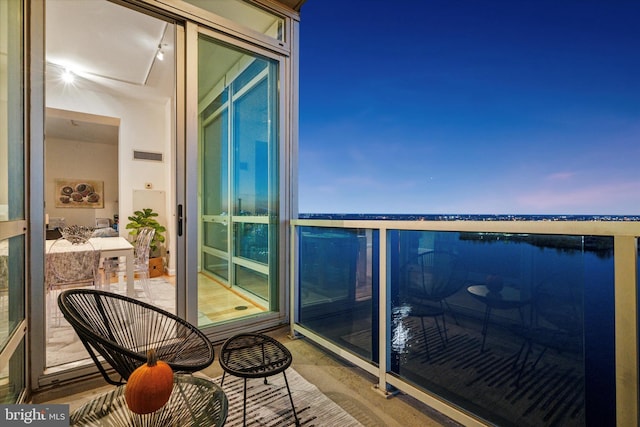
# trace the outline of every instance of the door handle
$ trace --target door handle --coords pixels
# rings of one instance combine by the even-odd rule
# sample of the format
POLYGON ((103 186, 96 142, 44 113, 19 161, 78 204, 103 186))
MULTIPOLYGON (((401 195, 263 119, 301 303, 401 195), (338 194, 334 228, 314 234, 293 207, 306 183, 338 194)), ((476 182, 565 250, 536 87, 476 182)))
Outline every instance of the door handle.
POLYGON ((182 236, 183 232, 183 208, 182 204, 179 204, 177 208, 177 232, 178 236, 182 236))

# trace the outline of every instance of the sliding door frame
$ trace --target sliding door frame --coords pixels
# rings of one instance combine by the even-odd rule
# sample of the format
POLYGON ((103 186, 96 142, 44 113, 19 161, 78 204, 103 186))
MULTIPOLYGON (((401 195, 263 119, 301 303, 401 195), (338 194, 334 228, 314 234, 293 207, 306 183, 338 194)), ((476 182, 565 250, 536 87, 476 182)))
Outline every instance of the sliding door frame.
MULTIPOLYGON (((185 261, 184 278, 186 285, 187 320, 197 325, 197 316, 198 298, 197 293, 199 254, 198 240, 199 226, 199 209, 198 200, 199 176, 196 172, 200 161, 198 156, 199 138, 198 81, 198 39, 201 34, 225 45, 276 61, 278 65, 278 73, 279 88, 277 96, 278 112, 277 125, 277 149, 278 180, 277 193, 278 215, 277 224, 278 254, 274 257, 276 265, 271 271, 276 272, 278 292, 277 301, 278 311, 266 313, 260 316, 208 327, 202 329, 214 340, 222 339, 237 331, 258 330, 286 323, 288 318, 288 282, 289 272, 286 266, 289 241, 287 224, 291 214, 289 210, 290 204, 286 197, 292 193, 288 190, 291 185, 291 141, 289 127, 291 122, 288 114, 291 110, 290 102, 289 77, 289 57, 278 52, 256 46, 194 23, 186 22, 186 55, 185 92, 186 96, 185 149, 184 173, 178 172, 178 176, 184 179, 184 196, 180 196, 185 216, 184 226, 186 235, 190 240, 184 240, 184 257, 178 256, 185 261)), ((229 253, 229 262, 233 263, 234 255, 229 253)))
MULTIPOLYGON (((188 173, 198 160, 197 81, 193 76, 197 69, 197 38, 201 31, 221 42, 278 61, 279 92, 278 137, 278 251, 276 263, 279 311, 254 319, 246 319, 205 329, 211 339, 223 339, 236 331, 257 330, 284 324, 288 321, 290 270, 288 266, 290 239, 289 219, 297 216, 297 211, 298 75, 298 40, 299 14, 273 2, 258 0, 252 2, 285 18, 285 43, 246 32, 242 26, 226 20, 219 20, 210 13, 201 13, 174 0, 106 0, 175 22, 176 31, 175 52, 176 57, 175 144, 175 191, 176 215, 172 218, 177 226, 175 258, 176 262, 176 312, 181 317, 197 325, 198 224, 197 199, 197 174, 188 173)), ((45 66, 45 0, 24 0, 28 45, 24 48, 28 64, 24 71, 30 90, 27 97, 25 137, 28 153, 27 218, 21 228, 27 239, 27 291, 28 329, 26 319, 23 330, 27 340, 27 383, 30 391, 64 394, 66 384, 79 385, 78 380, 82 380, 82 388, 101 386, 103 381, 94 366, 84 366, 59 372, 45 372, 45 362, 44 247, 44 158, 45 66)))

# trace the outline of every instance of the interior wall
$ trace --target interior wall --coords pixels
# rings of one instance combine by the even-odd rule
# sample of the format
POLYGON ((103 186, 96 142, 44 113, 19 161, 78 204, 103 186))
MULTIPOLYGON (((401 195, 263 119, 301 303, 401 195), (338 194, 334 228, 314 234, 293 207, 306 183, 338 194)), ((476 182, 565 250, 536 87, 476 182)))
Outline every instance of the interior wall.
MULTIPOLYGON (((128 239, 127 219, 134 211, 133 203, 134 191, 148 189, 148 183, 152 190, 163 191, 172 195, 171 181, 173 176, 171 166, 173 162, 173 139, 171 131, 173 120, 171 116, 171 100, 142 100, 130 98, 118 92, 103 91, 99 84, 83 79, 72 85, 65 84, 59 80, 52 78, 46 85, 47 107, 116 118, 120 119, 120 126, 118 160, 119 183, 118 206, 120 221, 119 234, 128 239), (133 150, 163 153, 163 162, 139 160, 133 160, 133 150)), ((175 253, 175 244, 170 237, 174 231, 172 220, 175 216, 171 197, 166 197, 166 212, 168 220, 166 238, 166 245, 170 253, 175 253)), ((170 258, 168 268, 170 273, 175 271, 175 262, 170 258)))
POLYGON ((47 138, 45 142, 45 212, 51 217, 65 218, 66 225, 82 225, 94 227, 96 218, 113 218, 114 213, 118 213, 118 190, 119 186, 117 169, 112 166, 118 163, 118 143, 111 144, 89 143, 90 142, 47 138), (55 208, 57 196, 55 189, 55 179, 99 180, 103 182, 103 192, 104 208, 100 209, 86 208, 55 208))

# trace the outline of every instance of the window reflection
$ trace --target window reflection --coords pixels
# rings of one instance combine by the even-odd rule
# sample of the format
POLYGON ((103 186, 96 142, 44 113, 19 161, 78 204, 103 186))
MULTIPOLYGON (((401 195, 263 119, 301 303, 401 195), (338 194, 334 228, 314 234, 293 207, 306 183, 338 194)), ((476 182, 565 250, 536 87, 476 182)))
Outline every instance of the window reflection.
MULTIPOLYGON (((598 415, 589 414, 590 419, 610 420, 615 411, 614 325, 608 320, 614 317, 613 239, 609 237, 408 231, 391 230, 387 235, 387 257, 388 301, 387 333, 391 372, 404 380, 476 414, 491 424, 529 426, 550 425, 583 426, 587 417, 586 408, 597 408, 598 415)), ((300 227, 298 324, 371 362, 377 362, 378 312, 377 272, 379 267, 376 233, 371 230, 330 229, 319 227, 300 227), (361 282, 371 293, 358 297, 361 282)))
POLYGON ((333 229, 310 227, 301 227, 300 232, 299 323, 331 341, 371 361, 377 362, 378 290, 378 271, 376 263, 378 250, 378 233, 370 230, 333 229))
POLYGON ((23 114, 22 54, 23 50, 22 41, 21 13, 22 1, 0 1, 0 8, 0 221, 6 221, 24 218, 24 145, 23 114))
POLYGON ((8 364, 0 372, 0 384, 2 385, 0 388, 0 403, 5 404, 10 404, 14 403, 18 400, 20 393, 24 390, 26 385, 25 376, 26 369, 25 364, 25 344, 23 340, 11 357, 8 364))
POLYGON ((585 424, 586 381, 596 381, 604 384, 614 375, 610 361, 598 359, 600 378, 586 378, 587 354, 596 359, 603 348, 613 348, 613 328, 593 321, 613 314, 613 276, 612 239, 586 236, 509 235, 498 233, 476 233, 399 231, 392 234, 391 275, 392 372, 463 406, 473 407, 474 412, 497 424, 532 426, 553 424, 576 426, 585 424), (594 326, 587 333, 585 326, 589 322, 594 326), (585 305, 595 299, 598 305, 585 305))
POLYGON ((23 298, 24 292, 24 236, 17 236, 12 238, 4 240, 0 240, 0 342, 3 348, 19 323, 24 319, 24 302, 23 298))

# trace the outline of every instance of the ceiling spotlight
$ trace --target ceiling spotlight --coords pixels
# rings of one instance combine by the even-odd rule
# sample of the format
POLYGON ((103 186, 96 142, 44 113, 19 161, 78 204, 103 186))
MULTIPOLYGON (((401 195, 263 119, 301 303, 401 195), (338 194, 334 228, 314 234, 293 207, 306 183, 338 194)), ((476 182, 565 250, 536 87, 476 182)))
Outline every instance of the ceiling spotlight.
POLYGON ((75 77, 74 73, 70 70, 69 69, 65 69, 61 76, 62 80, 66 83, 70 84, 74 82, 75 77))
POLYGON ((161 61, 164 59, 164 54, 162 50, 159 50, 157 53, 156 58, 161 61))

